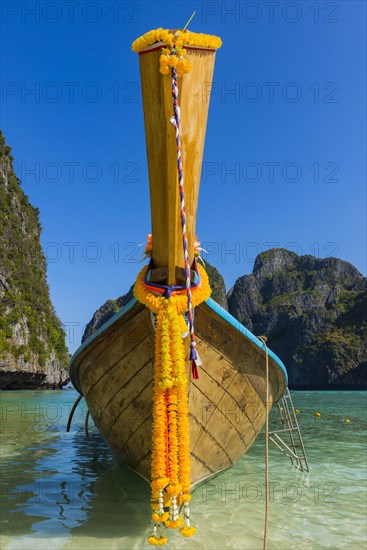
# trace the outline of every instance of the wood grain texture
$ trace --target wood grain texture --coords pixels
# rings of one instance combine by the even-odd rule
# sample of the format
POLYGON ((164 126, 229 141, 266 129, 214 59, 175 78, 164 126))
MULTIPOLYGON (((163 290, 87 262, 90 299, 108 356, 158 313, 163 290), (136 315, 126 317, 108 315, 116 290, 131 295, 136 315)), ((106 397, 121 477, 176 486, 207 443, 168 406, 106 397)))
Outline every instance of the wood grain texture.
MULTIPOLYGON (((168 267, 168 284, 174 284, 176 280, 175 267, 184 267, 178 184, 175 129, 170 120, 173 114, 171 77, 167 75, 163 76, 159 71, 160 49, 139 55, 149 176, 153 243, 153 257, 156 267, 168 267)), ((187 233, 189 257, 193 259, 197 206, 210 95, 206 91, 212 82, 215 57, 215 51, 205 50, 192 50, 187 48, 187 57, 192 63, 192 70, 179 79, 179 101, 181 112, 181 142, 184 177, 187 233)))
MULTIPOLYGON (((206 305, 202 304, 196 310, 195 320, 198 350, 203 362, 198 381, 190 379, 189 394, 191 463, 193 484, 232 465, 249 449, 265 422, 265 353, 206 305)), ((98 429, 120 461, 150 479, 151 426, 154 349, 154 332, 148 310, 138 303, 90 343, 74 360, 71 371, 71 378, 85 398, 92 417, 98 429)), ((284 390, 284 378, 278 365, 270 358, 270 406, 281 397, 284 390)))

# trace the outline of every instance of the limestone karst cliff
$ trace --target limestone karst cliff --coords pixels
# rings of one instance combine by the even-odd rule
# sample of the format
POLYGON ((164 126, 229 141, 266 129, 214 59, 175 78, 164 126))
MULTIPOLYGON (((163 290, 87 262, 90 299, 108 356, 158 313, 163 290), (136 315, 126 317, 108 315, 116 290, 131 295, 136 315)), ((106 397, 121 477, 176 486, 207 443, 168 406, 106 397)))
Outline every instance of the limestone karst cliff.
POLYGON ((13 157, 2 133, 0 131, 0 389, 36 389, 60 388, 68 379, 68 354, 65 342, 65 333, 51 303, 46 274, 46 263, 40 243, 41 228, 38 210, 30 204, 13 169, 13 157))

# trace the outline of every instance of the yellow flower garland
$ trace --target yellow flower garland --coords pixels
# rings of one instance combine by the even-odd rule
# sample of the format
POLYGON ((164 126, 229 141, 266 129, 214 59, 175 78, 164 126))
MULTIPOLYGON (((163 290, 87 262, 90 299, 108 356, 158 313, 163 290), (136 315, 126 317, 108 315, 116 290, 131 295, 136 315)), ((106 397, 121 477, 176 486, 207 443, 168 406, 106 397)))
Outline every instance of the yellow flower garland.
POLYGON ((194 33, 190 31, 171 30, 159 28, 155 30, 150 31, 134 41, 132 45, 132 50, 137 53, 142 51, 155 43, 163 43, 168 47, 162 48, 162 53, 160 57, 160 69, 161 74, 166 75, 170 74, 172 68, 176 68, 178 77, 182 77, 186 73, 190 72, 192 65, 190 61, 186 58, 186 51, 183 47, 184 45, 188 46, 217 49, 221 47, 222 43, 221 39, 217 36, 200 33, 194 33))
MULTIPOLYGON (((167 542, 167 537, 156 538, 157 526, 162 524, 173 529, 179 528, 182 535, 188 537, 193 535, 197 529, 190 526, 188 504, 191 498, 190 491, 190 452, 188 406, 188 380, 182 331, 181 316, 187 309, 187 294, 173 295, 167 299, 146 288, 144 281, 148 266, 145 266, 138 275, 134 288, 134 296, 151 311, 157 315, 157 323, 155 337, 155 353, 153 399, 152 455, 151 468, 151 482, 152 494, 151 503, 153 510, 154 534, 147 539, 150 544, 161 545, 167 542), (184 504, 185 519, 178 515, 178 506, 184 504), (163 509, 169 506, 169 513, 163 509)), ((210 297, 211 291, 207 274, 203 266, 198 266, 201 282, 200 286, 192 288, 192 305, 195 307, 210 297)))
MULTIPOLYGON (((157 314, 160 310, 163 304, 172 301, 178 314, 184 313, 187 309, 187 294, 174 295, 168 300, 161 295, 157 295, 145 288, 144 280, 148 267, 149 266, 144 266, 138 275, 134 287, 134 295, 138 301, 145 305, 150 311, 157 314)), ((192 289, 192 305, 194 309, 196 307, 201 303, 209 298, 211 293, 208 276, 203 266, 198 265, 199 273, 201 280, 201 285, 192 289)))
POLYGON ((184 45, 196 47, 219 49, 222 45, 222 41, 219 37, 202 33, 196 33, 189 31, 171 30, 159 28, 155 30, 152 30, 135 40, 132 45, 132 50, 137 53, 138 53, 157 42, 162 42, 168 45, 171 49, 175 48, 182 48, 184 45))
POLYGON ((190 61, 185 57, 186 53, 186 50, 182 48, 176 48, 171 50, 166 48, 162 48, 162 53, 160 57, 160 70, 161 74, 165 75, 170 74, 172 68, 174 67, 177 69, 177 73, 180 78, 183 74, 188 73, 192 69, 192 65, 190 61))

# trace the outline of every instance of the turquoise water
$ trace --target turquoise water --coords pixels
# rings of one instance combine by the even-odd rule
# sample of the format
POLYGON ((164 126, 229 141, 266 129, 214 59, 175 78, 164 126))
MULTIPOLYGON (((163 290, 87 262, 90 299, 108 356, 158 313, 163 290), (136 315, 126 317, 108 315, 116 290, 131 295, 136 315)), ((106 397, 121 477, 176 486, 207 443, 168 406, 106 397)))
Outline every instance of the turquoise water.
MULTIPOLYGON (((85 403, 78 407, 70 434, 64 431, 70 409, 77 395, 74 391, 0 392, 2 429, 1 452, 1 549, 48 549, 136 549, 153 548, 146 542, 150 524, 149 490, 145 482, 117 463, 92 425, 89 439, 84 434, 85 403)), ((270 447, 270 492, 269 549, 361 549, 366 547, 366 392, 292 392, 294 404, 300 411, 299 420, 311 468, 310 474, 304 474, 292 468, 288 459, 274 447, 270 447), (322 414, 318 419, 313 414, 318 411, 322 414)), ((262 548, 264 517, 264 438, 259 437, 251 449, 234 467, 194 491, 191 509, 193 522, 199 527, 196 536, 188 540, 172 531, 166 548, 207 549, 233 548, 242 550, 262 548)), ((278 417, 272 412, 272 425, 278 417)))

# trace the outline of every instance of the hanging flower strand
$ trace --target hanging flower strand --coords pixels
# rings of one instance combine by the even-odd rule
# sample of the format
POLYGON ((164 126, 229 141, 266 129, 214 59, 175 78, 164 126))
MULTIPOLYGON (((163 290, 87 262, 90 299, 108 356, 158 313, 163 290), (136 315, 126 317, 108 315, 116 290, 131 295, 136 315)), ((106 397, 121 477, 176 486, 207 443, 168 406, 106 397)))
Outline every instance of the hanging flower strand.
POLYGON ((179 77, 182 77, 186 73, 190 72, 192 68, 191 62, 185 57, 187 53, 184 48, 176 48, 171 50, 167 48, 163 48, 162 53, 160 57, 160 69, 161 74, 166 75, 170 74, 171 68, 176 68, 179 77))
MULTIPOLYGON (((168 539, 161 534, 162 526, 175 529, 179 528, 181 534, 186 537, 192 536, 197 529, 190 525, 189 502, 191 498, 190 491, 190 450, 188 404, 188 377, 186 367, 185 350, 180 319, 187 309, 187 299, 185 294, 172 294, 170 298, 158 295, 145 286, 145 277, 149 266, 145 266, 138 275, 134 288, 135 297, 157 316, 155 339, 155 354, 153 392, 153 416, 151 472, 151 496, 153 527, 153 534, 147 538, 151 545, 164 545, 168 539), (183 517, 179 515, 179 508, 183 504, 183 517)), ((201 284, 192 289, 192 303, 194 308, 210 297, 211 291, 207 274, 203 266, 198 266, 201 284)))

